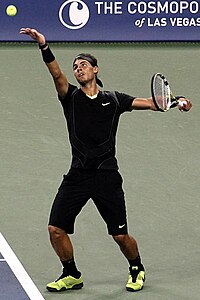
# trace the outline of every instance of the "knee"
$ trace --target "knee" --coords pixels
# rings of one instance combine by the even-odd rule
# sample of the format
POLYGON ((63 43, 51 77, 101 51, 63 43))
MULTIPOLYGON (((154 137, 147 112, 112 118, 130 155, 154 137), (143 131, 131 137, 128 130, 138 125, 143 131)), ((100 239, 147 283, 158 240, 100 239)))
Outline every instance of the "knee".
POLYGON ((57 239, 62 239, 63 235, 65 235, 65 231, 57 227, 50 225, 48 226, 48 230, 50 237, 50 238, 57 239))

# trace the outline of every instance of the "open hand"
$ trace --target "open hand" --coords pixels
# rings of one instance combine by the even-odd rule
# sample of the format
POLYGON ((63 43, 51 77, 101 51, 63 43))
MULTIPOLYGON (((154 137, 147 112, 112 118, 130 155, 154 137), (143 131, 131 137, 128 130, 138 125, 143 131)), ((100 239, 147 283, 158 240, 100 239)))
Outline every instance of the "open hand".
POLYGON ((31 28, 21 28, 20 30, 20 34, 24 34, 28 35, 33 39, 39 43, 40 45, 44 45, 46 42, 45 36, 39 32, 35 29, 31 28))

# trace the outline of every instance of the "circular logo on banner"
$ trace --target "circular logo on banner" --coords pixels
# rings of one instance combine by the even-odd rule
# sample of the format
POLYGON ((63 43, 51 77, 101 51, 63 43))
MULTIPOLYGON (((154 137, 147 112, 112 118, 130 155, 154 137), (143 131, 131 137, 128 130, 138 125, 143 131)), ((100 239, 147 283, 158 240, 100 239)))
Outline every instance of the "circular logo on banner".
POLYGON ((70 29, 79 29, 86 25, 87 21, 88 22, 90 14, 88 6, 81 0, 66 0, 61 6, 59 10, 59 18, 62 24, 66 27, 70 29))

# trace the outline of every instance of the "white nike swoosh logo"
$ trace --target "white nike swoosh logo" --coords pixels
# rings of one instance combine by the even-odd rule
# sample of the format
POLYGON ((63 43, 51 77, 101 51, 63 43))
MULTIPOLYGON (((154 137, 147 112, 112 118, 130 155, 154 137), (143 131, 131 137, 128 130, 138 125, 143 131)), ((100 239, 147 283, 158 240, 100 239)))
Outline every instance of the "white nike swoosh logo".
POLYGON ((106 106, 110 104, 110 102, 106 102, 108 103, 102 103, 102 106, 106 106))
POLYGON ((119 229, 123 228, 125 225, 124 223, 123 225, 119 225, 119 229))

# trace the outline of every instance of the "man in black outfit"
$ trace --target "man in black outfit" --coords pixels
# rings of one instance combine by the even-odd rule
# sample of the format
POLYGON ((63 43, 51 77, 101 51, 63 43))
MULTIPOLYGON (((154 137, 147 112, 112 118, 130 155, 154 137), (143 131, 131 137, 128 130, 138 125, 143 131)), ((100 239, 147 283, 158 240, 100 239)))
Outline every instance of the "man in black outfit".
MULTIPOLYGON (((129 291, 138 291, 142 289, 145 281, 145 271, 141 261, 136 240, 128 232, 125 202, 122 186, 122 178, 118 171, 117 161, 115 155, 115 140, 118 123, 121 114, 127 111, 148 109, 156 111, 157 110, 151 98, 137 98, 118 92, 113 93, 100 91, 97 85, 103 87, 102 83, 98 76, 98 66, 96 58, 90 54, 81 54, 75 57, 73 64, 73 73, 80 86, 80 89, 69 83, 59 66, 43 35, 33 28, 22 28, 19 33, 28 35, 39 43, 43 59, 53 78, 60 102, 66 118, 72 152, 72 160, 70 170, 64 177, 52 206, 48 227, 51 243, 63 266, 62 276, 47 285, 47 289, 52 292, 57 292, 72 289, 80 289, 83 285, 82 277, 75 264, 72 244, 68 234, 73 234, 75 219, 89 199, 92 199, 107 226, 108 232, 119 246, 121 251, 128 261, 129 265, 128 281, 125 288, 129 291)), ((191 102, 183 97, 183 104, 179 109, 187 111, 191 108, 191 102)))

